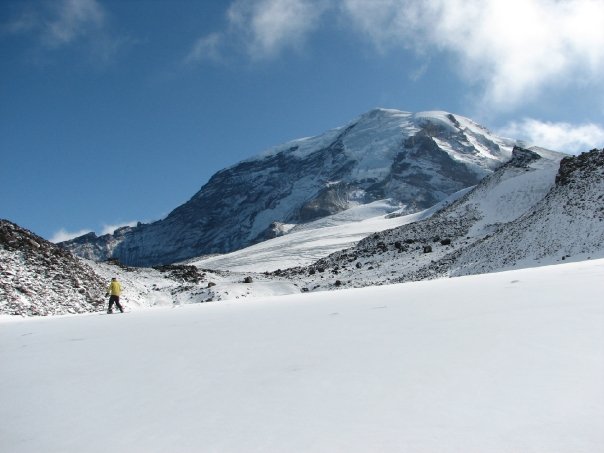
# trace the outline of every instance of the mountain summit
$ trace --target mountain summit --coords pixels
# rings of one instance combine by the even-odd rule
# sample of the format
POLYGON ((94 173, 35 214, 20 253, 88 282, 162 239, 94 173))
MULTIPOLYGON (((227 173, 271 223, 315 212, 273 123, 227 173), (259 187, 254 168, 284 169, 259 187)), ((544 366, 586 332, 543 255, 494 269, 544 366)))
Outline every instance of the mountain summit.
POLYGON ((514 142, 494 136, 483 127, 464 117, 441 111, 414 113, 375 108, 344 126, 314 137, 299 139, 275 147, 259 155, 217 172, 189 201, 173 210, 166 218, 156 222, 118 229, 112 234, 98 237, 93 233, 62 243, 64 247, 85 258, 100 260, 115 258, 129 265, 146 266, 171 263, 206 254, 230 252, 283 232, 282 224, 302 224, 334 214, 354 206, 387 199, 395 210, 410 213, 430 207, 460 189, 474 185, 511 157, 514 142))

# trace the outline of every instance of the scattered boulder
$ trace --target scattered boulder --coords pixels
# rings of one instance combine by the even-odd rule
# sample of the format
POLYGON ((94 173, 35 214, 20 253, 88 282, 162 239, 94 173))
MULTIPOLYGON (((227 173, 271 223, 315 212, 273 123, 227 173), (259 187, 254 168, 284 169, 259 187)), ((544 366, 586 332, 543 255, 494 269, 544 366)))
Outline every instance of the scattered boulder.
POLYGON ((191 265, 165 265, 163 266, 157 266, 153 268, 157 270, 164 274, 167 274, 168 277, 174 280, 184 283, 199 283, 203 281, 206 275, 196 267, 191 265))

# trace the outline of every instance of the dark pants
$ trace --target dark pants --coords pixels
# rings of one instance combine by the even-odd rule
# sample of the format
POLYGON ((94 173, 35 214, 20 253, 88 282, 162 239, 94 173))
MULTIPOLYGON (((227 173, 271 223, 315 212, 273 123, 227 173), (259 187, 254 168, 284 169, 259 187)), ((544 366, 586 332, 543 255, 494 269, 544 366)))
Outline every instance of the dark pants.
POLYGON ((112 311, 113 304, 115 303, 116 307, 123 313, 123 308, 119 301, 119 296, 115 295, 111 295, 109 299, 109 304, 108 313, 111 313, 112 311))

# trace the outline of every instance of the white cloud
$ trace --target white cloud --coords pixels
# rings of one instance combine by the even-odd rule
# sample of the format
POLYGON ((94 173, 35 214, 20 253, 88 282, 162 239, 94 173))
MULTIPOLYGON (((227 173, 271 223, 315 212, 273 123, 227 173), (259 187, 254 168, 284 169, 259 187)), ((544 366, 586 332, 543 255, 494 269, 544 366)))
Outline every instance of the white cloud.
POLYGON ((27 33, 39 27, 39 19, 35 12, 30 10, 26 10, 17 17, 13 18, 10 22, 3 24, 0 28, 1 34, 18 35, 27 33))
POLYGON ((523 140, 531 144, 554 150, 575 154, 597 148, 604 148, 604 128, 596 124, 590 123, 578 125, 562 122, 544 122, 530 118, 526 118, 519 122, 512 122, 497 132, 501 135, 523 140))
POLYGON ((228 15, 231 25, 242 30, 250 38, 247 45, 248 52, 252 58, 257 59, 271 58, 279 54, 284 48, 296 48, 301 46, 309 34, 317 28, 319 20, 325 9, 325 3, 317 0, 263 0, 259 1, 239 0, 233 4, 229 10, 228 15))
POLYGON ((186 63, 198 62, 200 61, 207 60, 220 61, 222 58, 222 47, 224 44, 224 36, 220 33, 213 33, 209 35, 198 39, 185 59, 186 63))
POLYGON ((2 25, 2 30, 5 33, 14 35, 35 34, 42 45, 48 48, 58 48, 69 44, 80 38, 100 30, 105 26, 106 16, 104 10, 96 0, 58 0, 53 2, 43 3, 34 9, 28 8, 28 4, 25 4, 24 9, 8 23, 2 25))
POLYGON ((96 0, 56 0, 45 2, 31 3, 24 2, 23 7, 18 9, 11 21, 0 26, 0 34, 27 37, 32 39, 36 46, 34 50, 38 52, 56 51, 71 48, 79 48, 85 51, 87 58, 96 63, 106 63, 112 60, 120 50, 137 42, 129 37, 115 35, 110 29, 108 15, 102 5, 96 0))
POLYGON ((68 231, 62 228, 54 234, 50 240, 50 242, 56 243, 66 241, 83 235, 91 232, 91 230, 87 230, 85 229, 73 232, 68 231))
POLYGON ((227 13, 228 26, 227 30, 202 37, 195 44, 186 59, 187 62, 200 61, 209 59, 220 60, 229 43, 239 43, 251 59, 256 61, 274 58, 278 56, 287 49, 298 49, 302 48, 309 35, 318 28, 321 17, 329 5, 329 0, 237 0, 229 6, 227 13))
POLYGON ((136 221, 129 221, 131 222, 126 222, 115 224, 110 225, 106 224, 104 224, 100 234, 103 235, 107 234, 111 234, 117 229, 126 226, 132 227, 136 226, 138 222, 136 221))
POLYGON ((105 20, 105 12, 96 0, 63 0, 54 3, 54 17, 48 22, 44 23, 44 28, 43 35, 44 43, 50 47, 57 47, 68 44, 79 38, 88 34, 92 31, 96 31, 102 28, 105 20))
POLYGON ((277 57, 287 50, 300 48, 322 24, 336 24, 356 31, 383 53, 398 48, 411 49, 421 54, 439 53, 453 55, 456 68, 466 80, 478 87, 480 100, 494 110, 510 110, 525 102, 537 100, 549 90, 578 84, 602 87, 601 75, 604 70, 604 1, 599 0, 300 0, 235 0, 227 10, 228 29, 198 41, 188 57, 190 61, 214 58, 224 51, 225 42, 239 42, 253 60, 263 60, 277 57), (337 19, 322 20, 327 14, 338 15, 337 19))
POLYGON ((360 31, 381 50, 401 46, 423 52, 438 50, 454 54, 461 73, 467 80, 483 85, 482 100, 499 109, 510 109, 527 100, 535 99, 547 89, 560 84, 575 82, 601 84, 601 74, 604 67, 604 35, 601 25, 604 21, 604 2, 596 0, 377 0, 370 2, 362 0, 341 0, 341 10, 360 31))

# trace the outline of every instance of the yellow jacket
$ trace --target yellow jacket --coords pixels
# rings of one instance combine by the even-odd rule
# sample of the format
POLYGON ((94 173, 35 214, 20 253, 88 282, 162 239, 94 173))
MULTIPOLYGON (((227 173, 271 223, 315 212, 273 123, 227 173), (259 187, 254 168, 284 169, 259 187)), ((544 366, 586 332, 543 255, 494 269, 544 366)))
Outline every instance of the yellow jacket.
POLYGON ((117 280, 112 280, 107 290, 110 295, 120 296, 121 292, 122 289, 120 284, 117 280))

